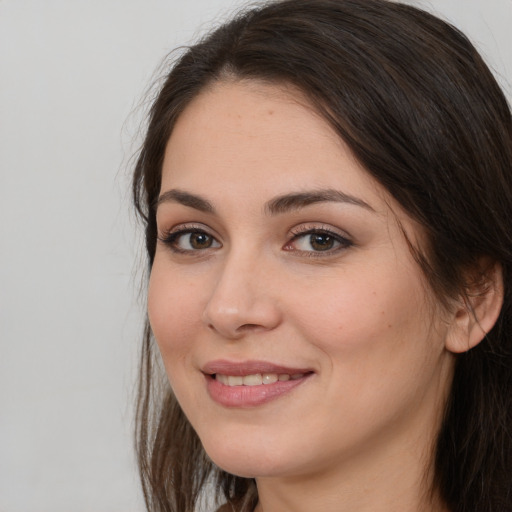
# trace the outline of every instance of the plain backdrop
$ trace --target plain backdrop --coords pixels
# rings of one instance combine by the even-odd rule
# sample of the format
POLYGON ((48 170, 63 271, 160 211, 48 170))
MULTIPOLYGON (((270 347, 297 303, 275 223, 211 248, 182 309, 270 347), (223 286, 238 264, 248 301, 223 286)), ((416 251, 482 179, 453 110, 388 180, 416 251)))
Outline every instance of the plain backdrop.
MULTIPOLYGON (((139 127, 144 94, 164 56, 176 46, 190 42, 242 3, 231 0, 0 0, 0 505, 0 512, 143 512, 132 447, 134 385, 144 309, 143 293, 139 294, 143 271, 141 234, 131 212, 129 186, 130 160, 140 141, 139 127)), ((512 95, 512 0, 438 0, 416 3, 436 12, 467 32, 490 63, 510 99, 512 95)))

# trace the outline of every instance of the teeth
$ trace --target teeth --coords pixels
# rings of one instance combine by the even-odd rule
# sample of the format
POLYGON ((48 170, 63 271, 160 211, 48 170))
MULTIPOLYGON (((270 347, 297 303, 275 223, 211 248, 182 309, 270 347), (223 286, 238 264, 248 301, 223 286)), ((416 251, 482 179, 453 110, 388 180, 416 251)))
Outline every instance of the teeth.
POLYGON ((262 380, 263 384, 270 384, 274 383, 278 381, 279 377, 277 374, 266 373, 262 375, 262 380))
POLYGON ((266 373, 262 374, 255 374, 244 376, 231 376, 219 374, 215 376, 216 380, 225 385, 230 386, 249 386, 266 385, 281 381, 297 380, 305 376, 302 374, 292 374, 294 375, 287 374, 266 373))
POLYGON ((238 386, 243 385, 243 379, 245 379, 241 376, 228 376, 228 385, 231 386, 238 386))
POLYGON ((228 385, 228 378, 226 375, 218 374, 216 376, 216 380, 220 382, 225 385, 228 385))
POLYGON ((262 380, 262 375, 261 374, 257 374, 253 375, 243 376, 243 385, 248 386, 250 386, 261 385, 263 381, 262 380))

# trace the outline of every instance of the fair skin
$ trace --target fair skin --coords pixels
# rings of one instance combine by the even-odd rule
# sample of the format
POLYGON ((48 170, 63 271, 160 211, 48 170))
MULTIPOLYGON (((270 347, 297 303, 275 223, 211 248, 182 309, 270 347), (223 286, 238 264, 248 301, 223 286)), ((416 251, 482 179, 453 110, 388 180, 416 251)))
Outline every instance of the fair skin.
POLYGON ((235 81, 216 84, 196 97, 179 118, 166 148, 157 218, 159 238, 151 274, 148 301, 149 317, 172 387, 181 406, 212 460, 229 473, 256 478, 259 496, 258 512, 308 511, 339 512, 444 511, 441 502, 429 494, 433 446, 452 376, 455 346, 461 342, 461 314, 443 309, 436 301, 403 236, 400 224, 414 244, 422 242, 422 231, 360 165, 340 139, 299 93, 289 88, 235 81), (272 383, 242 386, 236 377, 258 374, 259 369, 272 383))

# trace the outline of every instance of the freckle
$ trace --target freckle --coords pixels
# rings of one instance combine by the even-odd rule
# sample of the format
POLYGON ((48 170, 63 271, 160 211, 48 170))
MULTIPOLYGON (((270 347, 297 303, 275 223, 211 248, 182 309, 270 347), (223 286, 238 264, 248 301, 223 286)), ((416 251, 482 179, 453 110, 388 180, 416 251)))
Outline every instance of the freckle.
POLYGON ((392 328, 392 324, 388 324, 388 328, 392 328))
POLYGON ((273 115, 274 113, 274 111, 273 110, 269 110, 268 113, 269 115, 273 115))

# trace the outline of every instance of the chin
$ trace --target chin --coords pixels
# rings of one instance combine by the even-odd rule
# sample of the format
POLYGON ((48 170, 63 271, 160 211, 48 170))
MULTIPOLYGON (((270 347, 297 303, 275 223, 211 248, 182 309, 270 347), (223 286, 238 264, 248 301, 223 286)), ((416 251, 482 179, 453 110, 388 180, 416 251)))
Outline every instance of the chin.
POLYGON ((261 446, 250 446, 236 443, 225 442, 220 444, 217 440, 213 446, 203 442, 203 446, 210 459, 221 469, 229 473, 240 477, 249 478, 269 477, 285 474, 289 469, 286 455, 273 449, 266 443, 266 449, 261 446))
POLYGON ((215 464, 217 466, 224 471, 236 476, 246 478, 258 478, 278 476, 282 475, 286 472, 284 468, 274 464, 269 464, 262 461, 248 460, 248 455, 243 455, 242 457, 234 458, 214 458, 210 457, 215 464))

